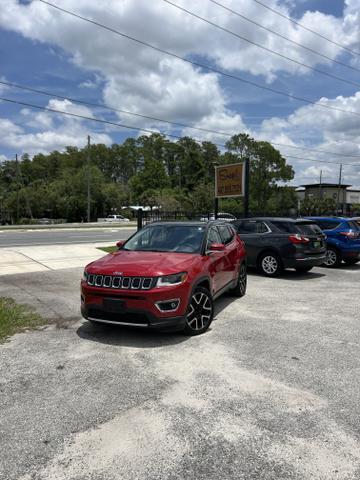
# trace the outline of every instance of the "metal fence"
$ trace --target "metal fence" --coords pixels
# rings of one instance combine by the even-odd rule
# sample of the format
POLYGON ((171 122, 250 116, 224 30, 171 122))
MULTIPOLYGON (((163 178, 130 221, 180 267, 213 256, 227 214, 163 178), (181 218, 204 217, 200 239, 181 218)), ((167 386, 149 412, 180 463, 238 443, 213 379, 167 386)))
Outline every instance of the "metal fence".
MULTIPOLYGON (((146 211, 139 209, 137 212, 137 226, 138 230, 151 223, 162 221, 207 221, 215 218, 215 214, 211 212, 202 212, 180 211, 164 211, 160 210, 146 211)), ((229 214, 225 214, 219 213, 216 218, 220 220, 222 219, 228 221, 232 219, 229 214)))

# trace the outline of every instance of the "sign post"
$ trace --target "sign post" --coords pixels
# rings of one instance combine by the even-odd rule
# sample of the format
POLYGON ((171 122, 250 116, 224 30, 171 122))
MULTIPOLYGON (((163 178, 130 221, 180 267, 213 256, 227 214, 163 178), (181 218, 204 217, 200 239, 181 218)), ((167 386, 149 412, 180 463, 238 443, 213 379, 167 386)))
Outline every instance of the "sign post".
MULTIPOLYGON (((245 176, 246 164, 242 163, 238 163, 234 164, 215 166, 215 202, 217 206, 218 198, 230 198, 241 197, 245 195, 245 190, 246 183, 245 176)), ((215 219, 217 216, 217 212, 215 212, 215 219)))

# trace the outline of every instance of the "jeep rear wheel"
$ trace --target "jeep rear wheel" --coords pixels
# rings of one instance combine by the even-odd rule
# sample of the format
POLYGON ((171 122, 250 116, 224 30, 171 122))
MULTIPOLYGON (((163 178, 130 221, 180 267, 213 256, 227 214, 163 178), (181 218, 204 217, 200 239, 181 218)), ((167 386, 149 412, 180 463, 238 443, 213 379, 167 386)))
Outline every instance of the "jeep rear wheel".
POLYGON ((240 269, 237 281, 236 287, 232 289, 229 291, 230 295, 237 297, 242 297, 245 295, 247 287, 247 273, 246 264, 242 263, 240 267, 240 269))
POLYGON ((213 300, 209 291, 205 288, 201 287, 197 287, 192 294, 190 301, 186 318, 186 323, 184 328, 184 332, 186 335, 193 336, 198 335, 206 331, 209 327, 213 319, 214 311, 213 300))

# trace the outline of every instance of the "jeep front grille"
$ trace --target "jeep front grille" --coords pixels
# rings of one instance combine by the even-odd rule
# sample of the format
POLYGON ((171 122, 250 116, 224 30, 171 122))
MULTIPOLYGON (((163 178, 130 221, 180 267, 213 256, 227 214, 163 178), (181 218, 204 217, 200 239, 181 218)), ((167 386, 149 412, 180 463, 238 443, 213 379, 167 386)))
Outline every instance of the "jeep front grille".
POLYGON ((116 276, 102 275, 88 274, 87 279, 87 284, 91 286, 116 289, 148 290, 155 286, 156 278, 150 277, 124 277, 116 276))

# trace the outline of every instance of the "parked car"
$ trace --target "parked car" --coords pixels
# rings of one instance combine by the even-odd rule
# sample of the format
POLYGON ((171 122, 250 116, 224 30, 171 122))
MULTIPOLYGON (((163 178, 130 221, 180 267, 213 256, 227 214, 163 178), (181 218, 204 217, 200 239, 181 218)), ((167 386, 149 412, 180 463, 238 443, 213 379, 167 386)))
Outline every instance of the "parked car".
POLYGON ((355 264, 360 261, 360 227, 355 219, 339 217, 307 217, 317 224, 327 236, 327 248, 325 265, 328 267, 338 267, 343 261, 347 264, 355 264))
POLYGON ((245 247, 232 226, 220 221, 213 221, 206 224, 199 222, 161 222, 148 225, 124 242, 118 242, 119 250, 87 265, 81 284, 81 309, 83 316, 91 322, 123 325, 146 328, 175 329, 182 330, 189 335, 195 335, 205 332, 211 324, 214 313, 214 300, 228 290, 235 296, 242 297, 246 291, 247 280, 245 247))
POLYGON ((52 222, 52 220, 48 218, 40 218, 37 223, 40 224, 44 225, 49 224, 53 223, 52 222))
POLYGON ((295 268, 297 272, 302 273, 308 272, 315 266, 321 265, 326 259, 326 249, 325 236, 317 225, 312 221, 300 219, 259 217, 236 220, 233 224, 246 246, 248 265, 256 268, 265 275, 271 277, 279 275, 285 268, 295 268))
MULTIPOLYGON (((229 213, 223 212, 219 212, 218 215, 218 219, 223 221, 230 222, 236 220, 236 217, 233 215, 229 213)), ((200 218, 200 221, 205 221, 214 220, 215 218, 215 213, 212 213, 208 215, 210 216, 204 216, 200 218)))
POLYGON ((121 215, 117 214, 111 214, 104 218, 99 218, 98 217, 97 222, 112 222, 114 223, 127 222, 131 221, 129 219, 121 215))

